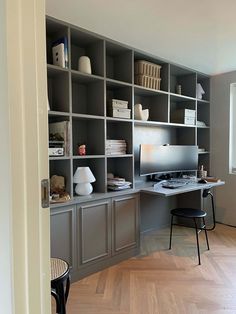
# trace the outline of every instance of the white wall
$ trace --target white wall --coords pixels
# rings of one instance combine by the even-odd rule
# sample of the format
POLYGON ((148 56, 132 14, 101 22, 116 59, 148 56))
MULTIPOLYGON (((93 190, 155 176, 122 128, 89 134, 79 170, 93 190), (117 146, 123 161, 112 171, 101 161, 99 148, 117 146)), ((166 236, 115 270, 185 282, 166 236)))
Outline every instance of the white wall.
POLYGON ((85 0, 46 0, 46 10, 47 14, 76 25, 145 51, 166 59, 206 73, 212 74, 228 72, 236 69, 236 41, 232 39, 235 37, 235 22, 236 0, 230 0, 225 1, 207 0, 202 1, 190 0, 146 0, 85 0))
POLYGON ((6 18, 4 14, 5 12, 5 1, 0 1, 0 36, 1 40, 0 59, 0 132, 1 136, 0 161, 0 197, 1 201, 0 212, 0 237, 1 259, 0 263, 1 267, 0 294, 0 312, 6 314, 12 313, 11 280, 11 241, 10 230, 11 206, 10 195, 11 197, 10 180, 11 175, 10 170, 10 152, 9 141, 10 143, 9 134, 9 108, 7 100, 7 70, 6 66, 7 62, 6 45, 6 18))
POLYGON ((212 90, 211 99, 211 174, 212 174, 226 181, 226 185, 216 189, 217 215, 217 220, 224 223, 236 226, 236 175, 229 174, 229 134, 230 112, 230 83, 236 83, 236 71, 233 72, 227 73, 221 75, 213 76, 211 82, 211 92, 212 90))

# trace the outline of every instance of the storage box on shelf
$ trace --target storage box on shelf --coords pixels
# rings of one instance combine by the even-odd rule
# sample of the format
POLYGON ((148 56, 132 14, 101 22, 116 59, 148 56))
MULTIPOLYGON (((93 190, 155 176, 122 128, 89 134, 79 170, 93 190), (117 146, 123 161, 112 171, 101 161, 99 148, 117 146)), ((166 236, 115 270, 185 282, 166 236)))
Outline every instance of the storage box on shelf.
MULTIPOLYGON (((149 55, 138 51, 134 51, 134 72, 135 84, 141 85, 145 88, 151 89, 153 88, 156 90, 168 91, 169 85, 168 81, 169 79, 169 64, 162 60, 149 55), (144 78, 142 83, 142 78, 137 76, 142 75, 156 79, 156 86, 152 86, 152 79, 149 86, 147 85, 142 85, 146 83, 144 78)), ((147 79, 147 84, 149 83, 147 79)))

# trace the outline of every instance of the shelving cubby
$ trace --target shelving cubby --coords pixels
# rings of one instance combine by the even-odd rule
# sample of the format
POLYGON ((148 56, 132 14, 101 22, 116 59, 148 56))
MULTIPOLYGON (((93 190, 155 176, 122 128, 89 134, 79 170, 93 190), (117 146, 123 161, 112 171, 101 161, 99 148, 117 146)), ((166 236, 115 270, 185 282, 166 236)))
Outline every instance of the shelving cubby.
POLYGON ((106 41, 106 77, 110 79, 131 83, 133 82, 132 77, 133 79, 132 66, 132 57, 133 53, 132 50, 125 47, 121 45, 116 44, 112 42, 106 41))
POLYGON ((63 23, 59 23, 50 18, 46 20, 46 34, 47 60, 47 64, 53 64, 52 47, 54 42, 61 38, 66 37, 68 42, 69 36, 69 30, 68 26, 64 25, 63 23))
POLYGON ((49 163, 50 179, 53 175, 62 176, 63 176, 65 180, 65 191, 71 196, 72 196, 71 185, 72 181, 71 176, 71 160, 69 159, 52 159, 54 160, 50 160, 49 163))
POLYGON ((90 75, 85 75, 76 71, 72 71, 71 77, 72 83, 72 112, 80 114, 100 116, 104 116, 104 80, 95 77, 90 75))
POLYGON ((144 89, 143 88, 135 87, 134 90, 134 105, 138 104, 142 104, 142 109, 149 109, 149 117, 148 121, 168 122, 168 94, 163 94, 158 92, 154 90, 153 91, 144 89))
MULTIPOLYGON (((182 124, 185 122, 181 121, 180 120, 180 116, 178 115, 177 114, 179 110, 189 109, 192 110, 196 110, 196 101, 194 100, 182 98, 175 95, 170 95, 170 122, 173 123, 178 123, 182 124)), ((196 123, 196 121, 194 121, 194 126, 196 123)))
POLYGON ((121 119, 117 121, 115 120, 107 120, 106 123, 106 128, 107 140, 125 140, 127 145, 127 149, 126 153, 128 154, 132 154, 133 152, 133 142, 132 127, 132 123, 130 122, 127 123, 126 121, 120 121, 121 119))
POLYGON ((68 112, 70 111, 69 80, 69 72, 60 67, 52 66, 49 65, 47 70, 48 74, 47 78, 48 96, 49 107, 51 111, 68 112))
MULTIPOLYGON (((160 85, 160 90, 168 92, 169 86, 169 65, 167 62, 150 55, 143 53, 139 51, 134 51, 134 63, 137 61, 142 61, 140 60, 146 61, 151 63, 156 64, 161 66, 160 76, 161 80, 160 85)), ((138 86, 140 85, 136 85, 134 86, 138 86)))
POLYGON ((95 119, 91 118, 77 117, 73 116, 72 121, 72 131, 73 153, 73 157, 78 155, 77 151, 78 145, 86 144, 86 156, 93 155, 104 155, 105 150, 104 146, 105 128, 103 119, 95 119))
POLYGON ((210 104, 208 103, 204 103, 200 101, 197 101, 197 121, 203 122, 206 124, 204 125, 210 127, 210 104))
MULTIPOLYGON (((112 99, 116 99, 126 101, 128 101, 128 109, 130 109, 131 111, 130 119, 132 118, 132 87, 119 83, 107 80, 106 83, 106 114, 108 117, 112 115, 111 114, 109 111, 110 107, 110 103, 112 99)), ((127 119, 122 119, 125 120, 127 119)))
MULTIPOLYGON (((98 193, 104 193, 106 192, 105 181, 106 176, 105 167, 105 158, 101 157, 102 158, 94 158, 78 159, 74 159, 73 162, 73 175, 78 167, 89 167, 91 170, 96 180, 96 181, 92 183, 93 188, 93 192, 98 193)), ((75 185, 73 182, 73 193, 74 197, 78 195, 75 194, 75 185)), ((72 176, 72 181, 73 179, 73 177, 72 176)))
POLYGON ((205 93, 205 94, 202 95, 202 100, 205 101, 209 101, 210 99, 210 78, 207 76, 203 74, 199 74, 198 72, 197 77, 197 83, 200 83, 205 93))
POLYGON ((104 75, 104 40, 97 36, 85 31, 83 31, 77 28, 70 28, 71 40, 71 70, 78 70, 78 61, 81 56, 85 56, 89 57, 91 65, 91 70, 92 74, 103 77, 104 75))
POLYGON ((107 158, 107 173, 111 173, 119 177, 125 178, 125 180, 131 182, 133 188, 133 158, 131 155, 130 157, 124 158, 120 157, 114 158, 107 158))
POLYGON ((196 72, 174 65, 170 64, 170 92, 174 94, 178 94, 176 92, 176 87, 177 85, 181 85, 181 95, 190 97, 195 98, 196 98, 196 72))

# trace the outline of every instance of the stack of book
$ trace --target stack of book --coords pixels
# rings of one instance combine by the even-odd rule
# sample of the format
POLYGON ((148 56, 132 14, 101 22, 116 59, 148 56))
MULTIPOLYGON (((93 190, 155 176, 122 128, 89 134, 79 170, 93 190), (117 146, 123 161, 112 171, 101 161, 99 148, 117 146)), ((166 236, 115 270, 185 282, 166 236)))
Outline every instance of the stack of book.
POLYGON ((117 191, 131 188, 131 185, 132 183, 125 180, 125 178, 115 177, 111 178, 107 178, 107 186, 109 190, 117 191))
POLYGON ((106 154, 109 155, 121 155, 126 154, 127 146, 126 141, 124 140, 106 140, 106 154))
POLYGON ((131 111, 132 110, 128 109, 128 101, 121 100, 115 99, 111 99, 108 104, 108 113, 111 117, 122 118, 130 119, 131 117, 131 111))

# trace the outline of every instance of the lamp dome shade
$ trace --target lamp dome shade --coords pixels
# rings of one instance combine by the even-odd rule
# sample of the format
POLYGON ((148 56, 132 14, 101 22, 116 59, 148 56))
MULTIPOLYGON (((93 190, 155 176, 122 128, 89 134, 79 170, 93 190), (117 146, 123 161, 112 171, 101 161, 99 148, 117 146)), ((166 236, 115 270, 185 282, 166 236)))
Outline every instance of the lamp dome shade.
POLYGON ((88 183, 95 182, 96 180, 94 176, 89 167, 78 167, 73 177, 73 182, 76 183, 88 183))

